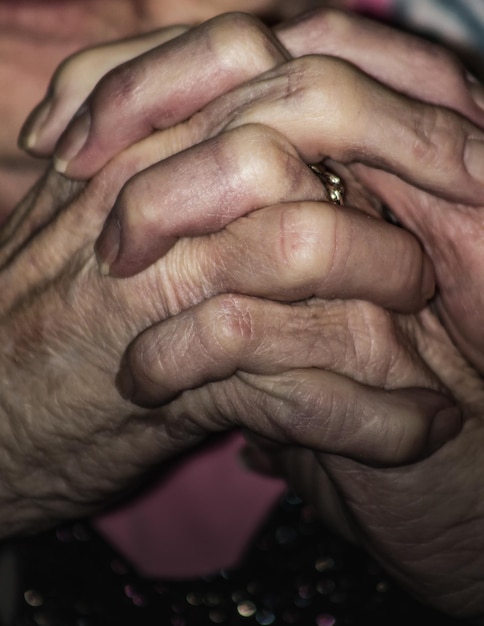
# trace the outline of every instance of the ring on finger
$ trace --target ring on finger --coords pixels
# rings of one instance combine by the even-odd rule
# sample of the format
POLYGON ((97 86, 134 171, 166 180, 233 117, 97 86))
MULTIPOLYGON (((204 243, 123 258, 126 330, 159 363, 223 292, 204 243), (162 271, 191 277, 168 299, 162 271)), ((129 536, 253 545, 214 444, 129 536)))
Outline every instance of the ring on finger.
POLYGON ((340 206, 344 205, 345 188, 341 178, 321 164, 308 164, 308 166, 318 177, 326 190, 328 197, 331 202, 340 206))

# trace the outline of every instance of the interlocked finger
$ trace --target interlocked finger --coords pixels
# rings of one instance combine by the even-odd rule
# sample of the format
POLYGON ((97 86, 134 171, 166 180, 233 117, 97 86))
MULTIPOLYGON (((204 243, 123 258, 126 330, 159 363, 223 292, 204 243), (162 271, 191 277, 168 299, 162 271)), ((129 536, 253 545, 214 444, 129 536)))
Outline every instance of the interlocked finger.
POLYGON ((85 179, 92 177, 115 155, 158 129, 164 129, 186 120, 215 98, 287 59, 288 55, 273 34, 256 18, 245 14, 226 14, 209 21, 115 69, 99 82, 88 100, 82 113, 69 127, 60 140, 55 152, 57 169, 71 177, 85 179))
POLYGON ((186 32, 189 27, 173 26, 125 40, 104 44, 84 50, 73 55, 64 61, 57 70, 51 81, 44 100, 35 108, 22 128, 19 141, 21 146, 35 156, 47 156, 51 155, 60 136, 74 116, 79 113, 80 108, 99 80, 113 69, 186 32))
POLYGON ((163 427, 175 433, 188 414, 196 409, 197 425, 209 431, 221 430, 234 423, 279 443, 300 445, 321 452, 341 454, 370 464, 391 465, 413 461, 430 453, 458 432, 461 424, 460 414, 425 369, 416 367, 411 355, 404 356, 394 370, 390 364, 392 354, 401 353, 395 336, 381 336, 380 343, 382 362, 375 358, 368 359, 366 368, 359 367, 372 350, 356 330, 347 330, 347 312, 335 305, 334 318, 325 305, 319 313, 308 313, 308 307, 293 307, 238 297, 225 297, 216 302, 202 305, 193 318, 189 311, 142 336, 131 345, 117 380, 125 396, 144 406, 153 406, 172 400, 165 408, 163 427), (176 398, 177 380, 182 372, 185 380, 191 379, 193 389, 176 398), (388 384, 386 389, 381 388, 385 376, 388 384), (341 325, 338 332, 335 322, 338 318, 341 325))

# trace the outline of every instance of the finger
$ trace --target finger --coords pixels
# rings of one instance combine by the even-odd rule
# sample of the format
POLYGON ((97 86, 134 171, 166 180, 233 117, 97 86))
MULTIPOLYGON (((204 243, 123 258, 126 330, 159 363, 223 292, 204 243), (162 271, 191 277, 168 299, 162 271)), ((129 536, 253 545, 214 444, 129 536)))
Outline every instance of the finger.
MULTIPOLYGON (((251 387, 265 392, 270 399, 277 398, 284 408, 278 415, 278 425, 282 425, 285 442, 291 441, 320 452, 343 455, 368 464, 391 466, 415 461, 432 453, 458 434, 462 426, 461 413, 446 396, 426 389, 415 388, 409 389, 384 390, 363 385, 339 374, 312 369, 288 372, 282 375, 268 377, 249 374, 239 374, 251 387)), ((270 403, 266 400, 266 412, 269 407, 270 403)), ((269 435, 268 427, 263 435, 269 435)), ((266 416, 270 426, 270 416, 266 416)))
MULTIPOLYGON (((217 99, 185 124, 181 124, 176 128, 183 147, 188 147, 196 135, 199 142, 224 130, 250 125, 266 126, 278 131, 294 145, 302 158, 308 162, 317 162, 327 155, 344 162, 358 162, 390 172, 413 185, 451 200, 475 205, 483 201, 483 162, 484 134, 451 110, 421 103, 389 90, 346 63, 329 57, 305 57, 280 66, 261 77, 217 99)), ((192 184, 195 171, 202 169, 201 162, 194 163, 190 170, 177 161, 185 174, 187 191, 192 184)), ((213 211, 207 212, 200 202, 199 221, 213 222, 213 211)), ((208 157, 202 166, 207 167, 213 156, 208 157)), ((221 167, 230 166, 230 160, 226 159, 221 167)), ((111 221, 113 232, 117 223, 113 217, 111 221)), ((163 132, 157 140, 163 146, 163 132)), ((187 159, 188 151, 178 158, 187 159)), ((227 176, 226 170, 222 169, 222 176, 227 176)), ((199 199, 192 207, 198 207, 199 199)))
POLYGON ((412 97, 451 108, 461 113, 480 126, 484 126, 484 89, 474 80, 470 78, 462 63, 447 49, 426 39, 390 27, 377 21, 333 9, 323 8, 276 27, 274 31, 286 49, 295 57, 313 54, 329 55, 345 59, 386 85, 412 97))
POLYGON ((96 250, 102 271, 118 277, 132 275, 142 270, 164 254, 179 237, 199 235, 219 230, 235 219, 259 208, 286 201, 327 199, 326 192, 320 181, 299 157, 291 145, 281 136, 267 128, 247 126, 212 139, 174 156, 132 178, 122 190, 96 244, 96 250))
MULTIPOLYGON (((202 126, 217 128, 227 120, 229 128, 258 124, 274 128, 289 139, 307 161, 318 161, 326 152, 338 160, 354 161, 358 160, 396 173, 410 182, 462 201, 478 202, 484 191, 479 179, 483 174, 480 155, 484 142, 471 139, 480 133, 457 115, 447 110, 419 103, 387 90, 345 63, 331 59, 313 58, 297 60, 271 72, 257 82, 241 88, 219 99, 197 117, 205 117, 202 126), (328 91, 324 86, 326 81, 335 88, 328 91), (239 102, 246 103, 240 110, 239 102)), ((223 144, 214 142, 180 154, 153 171, 157 173, 172 171, 171 181, 180 185, 173 198, 207 189, 209 183, 225 192, 219 181, 231 178, 229 170, 233 162, 223 150, 223 144), (209 154, 214 146, 219 146, 222 154, 209 154)), ((112 265, 119 249, 109 241, 124 239, 126 247, 129 237, 133 237, 133 248, 141 250, 148 263, 154 259, 147 251, 160 243, 161 229, 167 228, 162 207, 150 220, 153 230, 146 228, 144 237, 135 237, 136 223, 123 224, 129 214, 137 221, 139 233, 143 233, 142 222, 147 216, 129 209, 122 195, 96 248, 102 262, 120 275, 139 270, 135 266, 122 270, 112 265)), ((218 223, 213 207, 208 211, 202 194, 198 194, 191 207, 198 212, 199 227, 204 220, 208 230, 218 223)), ((132 207, 146 206, 146 193, 139 202, 134 192, 145 178, 137 177, 137 184, 126 187, 124 198, 131 189, 132 207)), ((260 152, 252 139, 245 153, 256 159, 260 152)), ((166 191, 171 184, 162 176, 164 196, 170 198, 166 191)), ((150 185, 152 197, 156 192, 156 183, 150 185)), ((193 232, 179 230, 175 236, 193 232)), ((263 144, 268 134, 263 134, 259 143, 263 144)), ((159 246, 159 255, 167 248, 159 246)), ((276 162, 272 158, 266 166, 276 162)), ((262 166, 262 172, 267 172, 267 167, 262 166)), ((244 162, 248 166, 247 155, 244 162)))
MULTIPOLYGON (((288 195, 315 196, 324 194, 319 179, 298 158, 290 167, 293 176, 270 177, 266 184, 259 184, 250 177, 248 188, 257 194, 241 193, 243 177, 235 169, 236 181, 235 197, 231 197, 230 178, 222 189, 218 183, 213 191, 208 189, 202 176, 192 201, 184 185, 169 176, 165 185, 155 169, 156 184, 162 183, 170 207, 176 197, 170 193, 170 183, 183 192, 183 200, 188 208, 177 213, 154 210, 153 226, 145 216, 149 207, 144 195, 135 189, 132 207, 127 204, 125 214, 116 214, 115 230, 121 235, 120 252, 111 267, 113 275, 125 276, 145 262, 152 248, 154 257, 159 256, 163 240, 156 237, 156 228, 161 226, 165 243, 182 231, 192 236, 209 229, 218 230, 216 234, 192 240, 184 239, 152 269, 157 276, 164 276, 163 283, 169 291, 171 285, 176 285, 177 300, 182 307, 193 306, 193 294, 203 292, 203 297, 230 292, 290 301, 301 300, 312 296, 369 300, 388 308, 407 312, 419 310, 433 294, 434 279, 432 266, 415 238, 406 231, 347 207, 343 210, 329 203, 305 202, 289 202, 288 195), (278 194, 286 197, 284 203, 271 206, 234 221, 222 230, 223 223, 234 219, 239 214, 273 202, 278 194), (198 198, 214 216, 212 222, 198 220, 198 198), (143 207, 143 215, 134 209, 139 206, 143 207), (194 204, 197 212, 190 214, 194 204)), ((276 173, 276 160, 267 160, 262 153, 262 164, 275 163, 270 169, 271 176, 276 173)), ((174 299, 167 291, 162 300, 169 301, 174 299)), ((247 139, 248 127, 244 127, 242 135, 247 139)), ((288 158, 279 161, 287 168, 288 158)), ((217 174, 219 160, 214 158, 217 174)), ((255 167, 259 175, 263 168, 255 167)), ((109 238, 102 244, 109 246, 109 238)))
POLYGON ((188 392, 168 405, 166 415, 168 428, 182 420, 188 408, 197 408, 198 421, 208 429, 221 429, 234 423, 280 443, 300 446, 322 453, 342 455, 368 465, 389 467, 414 462, 433 453, 458 434, 461 428, 461 414, 446 397, 434 391, 417 388, 402 389, 387 391, 367 386, 335 373, 313 369, 291 370, 276 376, 263 376, 241 373, 228 381, 212 383, 204 388, 188 392))
POLYGON ((118 379, 118 386, 123 396, 142 406, 157 406, 172 400, 180 388, 179 378, 182 371, 185 388, 198 388, 212 381, 229 379, 236 371, 264 375, 277 375, 292 368, 316 368, 330 370, 353 378, 360 383, 386 387, 426 386, 441 389, 425 367, 419 367, 413 356, 400 345, 392 316, 382 309, 365 303, 354 303, 316 301, 311 305, 288 305, 230 294, 214 298, 148 329, 133 341, 125 355, 118 379))
POLYGON ((182 26, 173 26, 126 40, 109 43, 87 49, 73 55, 63 62, 54 74, 45 97, 29 116, 20 133, 19 145, 33 155, 43 157, 51 155, 60 136, 100 79, 114 68, 186 32, 189 28, 182 26))
POLYGON ((114 70, 99 83, 90 98, 84 111, 69 127, 60 140, 55 152, 55 162, 58 170, 74 178, 89 178, 122 149, 151 134, 154 130, 169 127, 189 117, 214 98, 288 58, 278 41, 255 17, 242 14, 228 14, 211 20, 175 39, 114 70))
MULTIPOLYGON (((198 262, 192 264, 195 269, 190 279, 183 277, 188 282, 193 282, 192 291, 200 280, 212 286, 212 292, 244 294, 282 301, 298 301, 313 297, 350 300, 359 299, 374 303, 394 311, 413 312, 422 308, 433 295, 434 281, 432 265, 423 253, 417 241, 408 232, 350 209, 342 211, 330 204, 305 202, 277 205, 254 213, 248 218, 238 220, 218 234, 201 240, 194 249, 198 262)), ((167 260, 167 264, 177 266, 181 263, 186 246, 182 246, 167 260)))
MULTIPOLYGON (((176 396, 182 375, 185 389, 195 388, 172 401, 165 413, 164 429, 175 429, 190 409, 196 407, 197 427, 210 431, 224 429, 235 424, 282 443, 297 444, 319 451, 345 455, 370 464, 389 465, 410 462, 429 454, 457 434, 461 426, 460 412, 447 397, 435 391, 438 387, 424 367, 416 373, 415 361, 410 354, 401 361, 402 350, 396 350, 395 334, 381 342, 382 361, 395 363, 394 355, 399 354, 398 367, 382 367, 374 345, 365 332, 351 331, 337 338, 334 324, 324 324, 324 317, 304 316, 310 307, 298 307, 296 316, 291 307, 234 296, 227 296, 201 305, 196 311, 187 311, 140 336, 131 346, 125 356, 117 382, 124 396, 143 406, 156 406, 176 396), (379 390, 385 376, 388 382, 398 380, 405 389, 379 390), (418 380, 421 384, 433 386, 435 390, 409 387, 418 380), (290 363, 295 367, 303 363, 304 369, 283 371, 290 363), (351 373, 363 377, 361 382, 351 379, 351 373), (354 359, 348 356, 353 350, 361 353, 354 359), (347 372, 348 376, 337 373, 338 368, 347 372), (376 386, 367 386, 370 379, 376 386)), ((339 328, 344 334, 353 327, 338 315, 339 328)), ((382 328, 375 324, 376 335, 382 328)))
POLYGON ((390 172, 415 186, 450 200, 476 205, 482 203, 484 194, 484 133, 458 114, 445 108, 419 102, 387 88, 345 62, 334 58, 313 56, 298 59, 277 67, 261 77, 218 99, 198 115, 199 127, 212 128, 214 133, 248 124, 266 125, 280 132, 294 145, 304 160, 315 163, 327 156, 344 163, 358 162, 390 172))

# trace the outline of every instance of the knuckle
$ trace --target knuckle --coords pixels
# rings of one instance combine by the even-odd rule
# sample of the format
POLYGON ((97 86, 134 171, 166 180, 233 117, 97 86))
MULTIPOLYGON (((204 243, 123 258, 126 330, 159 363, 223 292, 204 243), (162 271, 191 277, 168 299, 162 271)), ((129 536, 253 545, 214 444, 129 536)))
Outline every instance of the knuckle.
POLYGON ((284 441, 304 443, 304 434, 314 426, 313 419, 320 402, 320 391, 316 391, 309 383, 305 375, 293 372, 291 376, 282 378, 277 384, 274 391, 269 395, 268 412, 267 416, 272 425, 272 429, 279 433, 284 441))
POLYGON ((271 194, 271 199, 276 192, 276 198, 284 194, 285 190, 289 191, 298 185, 300 180, 301 162, 295 150, 287 140, 278 132, 262 124, 250 123, 225 133, 222 148, 224 162, 230 162, 232 175, 234 175, 238 186, 241 180, 247 182, 252 186, 257 185, 258 193, 271 194))
POLYGON ((107 105, 115 110, 118 108, 126 107, 133 103, 137 103, 142 104, 143 100, 140 96, 139 90, 142 82, 142 77, 138 71, 135 71, 134 63, 129 61, 116 67, 107 73, 96 86, 92 95, 92 100, 93 114, 97 108, 107 105))
POLYGON ((287 286, 294 287, 301 285, 308 286, 319 283, 331 272, 332 260, 335 254, 335 241, 336 215, 332 207, 313 204, 283 206, 280 216, 278 239, 276 248, 280 262, 280 269, 284 276, 287 286))
POLYGON ((317 118, 321 118, 322 112, 333 137, 343 137, 352 122, 361 112, 361 73, 351 64, 345 60, 328 56, 312 55, 298 58, 285 65, 286 81, 284 99, 291 100, 294 107, 303 105, 308 116, 312 114, 317 118))
POLYGON ((322 450, 335 450, 344 448, 344 443, 355 429, 354 419, 355 415, 353 400, 345 394, 339 393, 334 387, 323 385, 302 373, 293 375, 290 381, 286 381, 285 395, 289 398, 291 402, 284 404, 282 413, 277 421, 277 427, 287 441, 313 447, 322 450))
POLYGON ((442 171, 446 169, 455 168, 455 154, 460 153, 458 143, 464 144, 463 124, 456 114, 438 107, 434 107, 423 104, 416 107, 412 116, 411 128, 413 141, 411 147, 413 159, 418 163, 425 163, 425 166, 442 171))
POLYGON ((236 68, 253 75, 272 67, 275 61, 283 58, 282 48, 278 45, 275 39, 259 19, 252 15, 240 12, 234 12, 225 14, 214 19, 209 30, 209 44, 220 64, 225 70, 230 71, 236 68))
POLYGON ((285 68, 286 74, 286 81, 284 98, 289 99, 307 99, 314 87, 315 80, 320 78, 321 64, 318 58, 314 56, 305 56, 293 60, 287 64, 285 68))
POLYGON ((54 95, 57 95, 61 92, 69 88, 71 85, 76 83, 79 75, 79 71, 83 72, 85 68, 86 58, 90 51, 88 50, 76 53, 66 58, 58 67, 54 74, 51 86, 54 95))
POLYGON ((158 386, 161 382, 161 373, 163 369, 161 365, 161 355, 165 351, 160 349, 156 337, 152 332, 139 337, 136 341, 129 346, 125 356, 127 365, 135 380, 148 382, 158 386))
POLYGON ((438 154, 438 147, 436 137, 438 130, 437 109, 429 107, 419 107, 416 114, 413 119, 413 155, 418 162, 434 162, 438 154))
POLYGON ((311 40, 311 47, 317 50, 322 49, 326 50, 341 49, 341 41, 347 41, 355 27, 361 29, 361 22, 354 26, 354 17, 347 12, 338 10, 331 7, 319 7, 310 12, 304 14, 298 19, 297 26, 298 31, 307 35, 307 38, 311 40))
POLYGON ((256 322, 253 310, 253 301, 247 297, 229 294, 224 294, 214 298, 207 302, 204 308, 200 325, 205 342, 211 342, 222 356, 237 355, 243 354, 248 351, 256 336, 256 322))
POLYGON ((358 373, 357 378, 362 382, 379 385, 386 385, 393 376, 394 371, 402 365, 403 349, 398 339, 395 318, 393 314, 382 308, 367 302, 355 301, 349 312, 348 321, 348 328, 351 328, 351 340, 353 347, 353 358, 352 369, 358 373))
POLYGON ((260 20, 252 14, 239 11, 234 11, 232 12, 224 13, 213 20, 213 31, 229 32, 231 35, 235 34, 239 35, 242 39, 264 29, 264 28, 260 20))
POLYGON ((123 224, 123 228, 133 227, 137 228, 146 227, 156 221, 156 230, 170 235, 171 233, 169 220, 163 211, 156 211, 156 204, 153 203, 150 189, 149 180, 145 180, 145 174, 142 172, 135 175, 123 185, 115 201, 114 209, 119 220, 123 224))
POLYGON ((387 335, 393 331, 394 327, 394 315, 385 309, 369 302, 357 301, 353 310, 353 314, 359 318, 362 322, 362 334, 368 335, 368 333, 378 336, 378 334, 387 335))
POLYGON ((104 72, 100 71, 100 61, 105 52, 96 47, 89 48, 73 54, 61 63, 54 76, 53 90, 56 95, 61 92, 75 90, 79 82, 79 77, 82 77, 83 84, 87 82, 86 77, 92 77, 91 83, 99 78, 104 72))
POLYGON ((318 37, 330 38, 340 45, 341 41, 345 41, 351 29, 352 21, 348 13, 328 7, 319 9, 308 17, 317 27, 318 37))
POLYGON ((357 301, 349 312, 349 324, 359 344, 361 352, 366 352, 368 361, 377 363, 381 360, 388 346, 388 338, 394 335, 395 331, 394 320, 393 314, 386 310, 369 302, 357 301), (364 346, 368 350, 361 350, 364 346))

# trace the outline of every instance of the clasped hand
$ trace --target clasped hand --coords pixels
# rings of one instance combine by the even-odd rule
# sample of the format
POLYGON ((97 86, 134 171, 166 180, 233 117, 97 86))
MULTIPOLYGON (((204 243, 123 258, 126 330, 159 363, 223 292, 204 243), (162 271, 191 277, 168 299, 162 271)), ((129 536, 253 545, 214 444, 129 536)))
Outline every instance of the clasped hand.
POLYGON ((481 541, 484 510, 478 471, 484 397, 480 343, 481 277, 476 271, 462 290, 462 272, 479 264, 479 241, 462 239, 470 232, 477 236, 484 191, 481 169, 484 114, 475 100, 478 88, 451 57, 406 35, 335 12, 323 11, 271 32, 253 18, 239 14, 223 16, 191 30, 174 29, 84 53, 67 62, 55 76, 49 95, 24 128, 23 143, 34 155, 54 155, 55 166, 23 202, 4 229, 2 252, 2 356, 5 468, 4 498, 13 513, 1 520, 4 533, 92 510, 112 494, 133 484, 148 469, 213 432, 239 425, 272 442, 266 449, 277 469, 284 472, 329 520, 366 545, 397 576, 439 607, 470 618, 482 615, 478 590, 484 581, 484 562, 469 563, 463 537, 481 541), (327 202, 324 188, 305 163, 331 157, 347 185, 347 204, 342 210, 327 202), (409 231, 384 222, 378 214, 383 200, 409 231), (435 289, 432 259, 439 291, 432 311, 426 304, 435 289), (117 383, 126 399, 118 395, 114 375, 123 359, 117 383), (381 57, 390 39, 395 53, 381 57), (439 87, 425 78, 439 74, 439 87), (95 245, 102 276, 92 253, 95 245))

